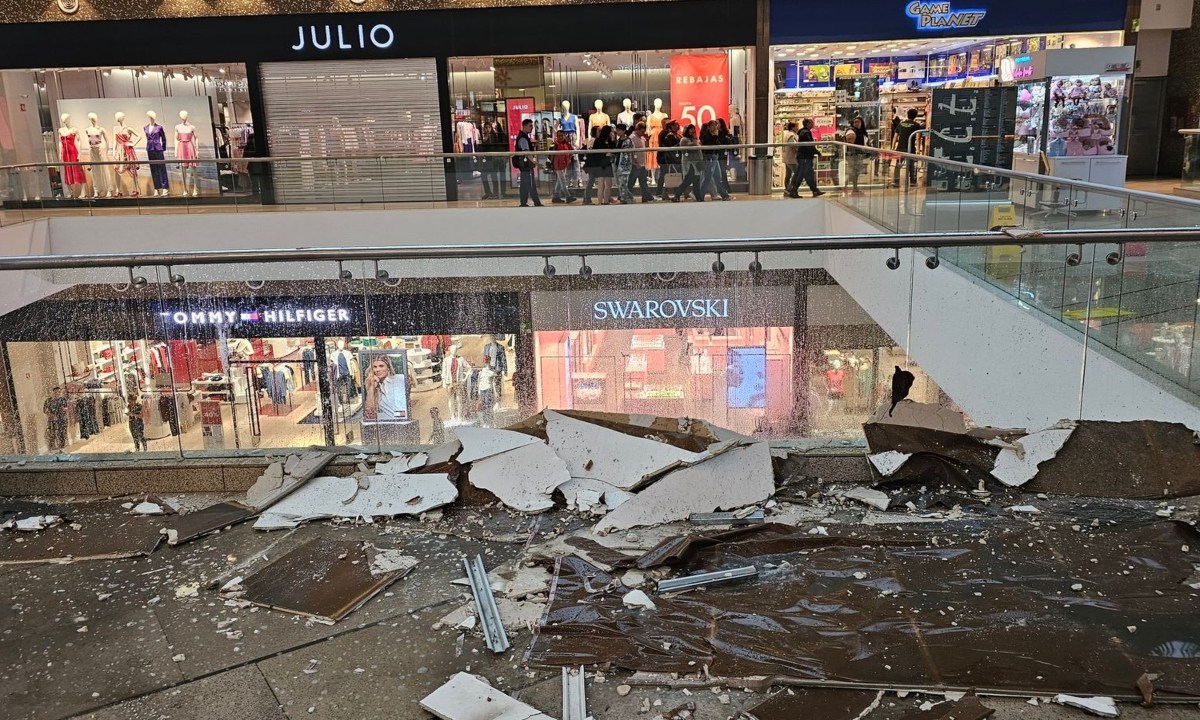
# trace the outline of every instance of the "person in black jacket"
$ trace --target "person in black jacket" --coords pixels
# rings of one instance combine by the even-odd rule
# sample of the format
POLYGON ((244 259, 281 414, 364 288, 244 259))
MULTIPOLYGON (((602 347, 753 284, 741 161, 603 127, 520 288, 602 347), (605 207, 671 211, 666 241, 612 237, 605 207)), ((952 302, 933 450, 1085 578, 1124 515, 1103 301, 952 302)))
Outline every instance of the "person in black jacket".
POLYGON ((670 119, 666 119, 659 134, 658 143, 660 148, 657 154, 658 169, 656 179, 659 200, 664 199, 667 191, 666 186, 667 177, 674 173, 680 173, 680 161, 678 153, 675 149, 679 146, 678 123, 670 119))
POLYGON ((813 193, 812 197, 819 197, 826 194, 818 189, 815 168, 815 162, 821 156, 814 144, 815 140, 812 132, 813 122, 810 118, 805 118, 802 123, 802 127, 798 134, 798 140, 801 145, 797 150, 798 161, 797 174, 800 180, 806 182, 813 193))
POLYGON ((715 120, 707 123, 700 129, 699 143, 703 149, 704 170, 701 185, 700 195, 703 199, 705 194, 711 192, 713 199, 719 197, 723 200, 732 199, 720 178, 721 170, 720 157, 724 151, 713 149, 722 144, 720 133, 719 123, 715 120))
MULTIPOLYGON (((725 150, 720 153, 718 157, 720 169, 719 179, 726 198, 731 195, 731 188, 729 182, 729 171, 731 154, 735 151, 725 150)), ((724 119, 718 119, 717 121, 719 128, 718 133, 721 145, 729 146, 736 145, 739 140, 733 135, 724 119)))
POLYGON ((516 138, 515 147, 516 153, 512 159, 513 167, 519 170, 519 186, 520 207, 527 207, 531 199, 535 207, 542 207, 538 191, 536 178, 534 172, 537 160, 533 154, 534 144, 531 134, 533 130, 533 122, 530 118, 522 121, 521 130, 516 138))

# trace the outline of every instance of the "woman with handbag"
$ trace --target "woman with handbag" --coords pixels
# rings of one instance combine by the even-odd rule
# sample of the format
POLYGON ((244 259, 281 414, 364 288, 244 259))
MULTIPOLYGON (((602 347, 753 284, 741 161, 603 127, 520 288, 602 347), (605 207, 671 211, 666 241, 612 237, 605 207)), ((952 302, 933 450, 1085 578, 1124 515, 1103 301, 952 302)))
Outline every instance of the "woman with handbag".
POLYGON ((701 203, 704 199, 702 178, 705 168, 705 160, 696 140, 696 126, 693 124, 684 129, 683 136, 679 143, 683 171, 684 175, 682 184, 676 189, 675 195, 671 198, 671 202, 679 202, 682 194, 690 189, 696 201, 701 203))
POLYGON ((678 123, 673 120, 666 119, 658 138, 659 149, 657 155, 658 169, 656 179, 659 200, 665 199, 667 191, 667 181, 669 177, 681 174, 678 153, 675 149, 679 146, 678 123))
MULTIPOLYGON (((593 160, 594 168, 597 179, 599 203, 603 205, 611 204, 612 199, 613 179, 614 175, 612 154, 606 152, 597 152, 589 155, 593 160)), ((592 150, 615 150, 617 145, 613 135, 613 130, 612 126, 607 125, 601 128, 593 146, 592 150)), ((584 204, 588 204, 586 198, 584 204)))

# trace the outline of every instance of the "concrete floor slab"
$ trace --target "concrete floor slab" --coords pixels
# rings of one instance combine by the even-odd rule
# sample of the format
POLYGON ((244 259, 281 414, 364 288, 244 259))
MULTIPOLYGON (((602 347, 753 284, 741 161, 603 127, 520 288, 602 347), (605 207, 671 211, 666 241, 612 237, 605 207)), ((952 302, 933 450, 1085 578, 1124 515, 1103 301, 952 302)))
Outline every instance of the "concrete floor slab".
POLYGON ((268 684, 256 666, 248 665, 167 690, 124 702, 84 716, 85 720, 158 720, 165 718, 184 720, 191 718, 207 720, 287 720, 268 684))

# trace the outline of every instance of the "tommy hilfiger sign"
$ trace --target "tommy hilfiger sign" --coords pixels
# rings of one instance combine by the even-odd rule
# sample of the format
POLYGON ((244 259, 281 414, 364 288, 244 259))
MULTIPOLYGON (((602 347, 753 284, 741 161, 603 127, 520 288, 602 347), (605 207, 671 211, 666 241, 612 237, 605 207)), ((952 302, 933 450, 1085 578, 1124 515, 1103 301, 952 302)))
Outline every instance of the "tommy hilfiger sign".
POLYGON ((297 27, 298 41, 290 47, 294 52, 317 51, 335 51, 369 49, 388 49, 394 44, 395 34, 391 27, 385 24, 379 24, 369 27, 363 24, 351 25, 326 25, 301 25, 297 27))
POLYGON ((347 323, 351 321, 350 310, 342 307, 269 307, 265 308, 231 310, 199 310, 187 311, 179 310, 158 312, 165 320, 176 325, 201 326, 212 326, 233 325, 239 323, 291 324, 312 323, 347 323))

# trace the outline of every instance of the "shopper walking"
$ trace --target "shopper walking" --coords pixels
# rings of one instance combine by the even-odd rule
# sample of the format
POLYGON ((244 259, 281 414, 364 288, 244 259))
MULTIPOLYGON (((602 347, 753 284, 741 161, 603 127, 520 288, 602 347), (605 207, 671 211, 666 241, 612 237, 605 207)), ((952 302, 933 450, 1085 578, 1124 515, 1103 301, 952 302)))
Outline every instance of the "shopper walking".
MULTIPOLYGON (((893 150, 908 153, 919 153, 918 143, 913 138, 914 134, 924 129, 923 125, 915 120, 918 114, 917 109, 909 109, 905 120, 900 122, 894 135, 893 150)), ((916 160, 904 157, 903 162, 907 167, 907 176, 909 185, 915 185, 917 181, 916 160)), ((894 173, 894 183, 899 186, 901 162, 897 160, 894 173)))
POLYGON ((531 199, 535 207, 542 207, 537 187, 535 173, 536 158, 533 154, 534 146, 532 138, 530 134, 533 129, 533 122, 530 118, 523 121, 515 143, 516 154, 512 158, 512 165, 519 170, 519 187, 520 207, 528 207, 531 199))
POLYGON ((719 123, 715 120, 708 123, 702 128, 699 143, 702 147, 703 165, 703 177, 700 193, 702 197, 707 193, 711 194, 714 199, 729 200, 730 196, 725 190, 720 178, 720 165, 719 156, 723 151, 714 148, 721 145, 719 123))
POLYGON ((696 127, 693 123, 684 129, 683 136, 679 141, 679 154, 682 164, 683 180, 672 198, 672 202, 679 202, 682 194, 690 189, 697 202, 702 202, 704 198, 701 185, 704 169, 704 159, 696 139, 696 127))
POLYGON ((813 121, 806 117, 802 122, 802 126, 798 134, 798 141, 801 145, 798 149, 798 161, 797 174, 798 178, 795 182, 797 192, 792 197, 798 197, 798 186, 800 182, 806 182, 812 193, 812 197, 819 197, 826 194, 818 189, 815 167, 816 160, 820 158, 820 154, 814 143, 815 139, 812 132, 813 121))
POLYGON ((852 119, 846 135, 846 142, 854 147, 849 148, 847 154, 848 166, 852 188, 852 195, 862 195, 859 186, 859 178, 868 154, 858 148, 866 147, 867 131, 864 120, 861 115, 855 115, 852 119))
POLYGON ((680 140, 678 132, 678 123, 668 118, 664 121, 663 128, 660 132, 658 140, 659 148, 657 155, 657 161, 659 166, 656 181, 659 200, 666 199, 668 177, 681 173, 679 156, 677 150, 680 140))
POLYGON ((632 153, 632 171, 628 183, 628 188, 631 195, 635 185, 640 185, 641 199, 643 203, 655 202, 648 184, 647 159, 648 155, 646 151, 648 140, 645 122, 640 122, 635 125, 633 133, 630 139, 634 149, 640 151, 632 153))
MULTIPOLYGON (((483 200, 504 199, 502 187, 502 176, 506 164, 503 157, 484 156, 481 163, 481 183, 483 187, 483 200)), ((498 123, 490 123, 484 126, 481 148, 484 153, 505 152, 508 148, 507 140, 502 126, 498 123)))
POLYGON ((613 126, 606 126, 601 128, 592 149, 603 152, 593 153, 596 157, 596 173, 598 180, 598 192, 600 204, 605 205, 613 203, 612 192, 614 170, 612 152, 606 152, 616 149, 616 141, 613 135, 613 126))
POLYGON ((797 126, 793 120, 786 123, 783 138, 784 146, 782 152, 782 158, 785 169, 784 186, 784 195, 793 198, 799 197, 797 191, 799 176, 797 169, 798 161, 799 140, 796 132, 797 126))
MULTIPOLYGON (((729 200, 732 196, 729 180, 730 159, 735 151, 727 149, 720 151, 718 156, 719 166, 719 178, 724 198, 729 200)), ((718 119, 718 135, 721 145, 732 146, 737 144, 737 138, 733 135, 724 119, 718 119)))
MULTIPOLYGON (((583 157, 583 168, 588 177, 584 192, 583 205, 591 205, 593 192, 599 179, 598 173, 601 160, 601 155, 597 153, 585 153, 583 157)), ((585 150, 593 150, 600 131, 600 127, 592 127, 589 138, 585 145, 585 150)))
POLYGON ((631 152, 633 145, 628 133, 628 127, 623 123, 618 123, 616 127, 615 134, 617 149, 625 152, 618 153, 615 158, 616 176, 616 186, 620 204, 631 204, 633 200, 631 188, 632 168, 633 157, 631 152))
POLYGON ((573 155, 568 153, 574 149, 567 141, 565 133, 560 130, 555 132, 554 150, 563 153, 552 156, 551 164, 554 174, 554 180, 552 204, 574 203, 576 199, 569 185, 569 169, 573 159, 573 155))

